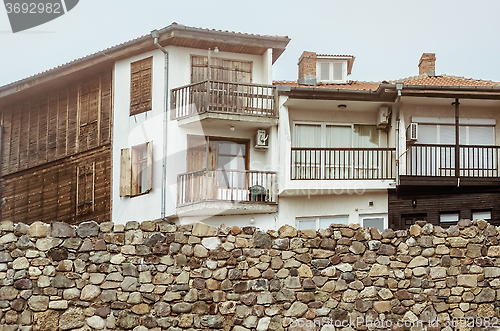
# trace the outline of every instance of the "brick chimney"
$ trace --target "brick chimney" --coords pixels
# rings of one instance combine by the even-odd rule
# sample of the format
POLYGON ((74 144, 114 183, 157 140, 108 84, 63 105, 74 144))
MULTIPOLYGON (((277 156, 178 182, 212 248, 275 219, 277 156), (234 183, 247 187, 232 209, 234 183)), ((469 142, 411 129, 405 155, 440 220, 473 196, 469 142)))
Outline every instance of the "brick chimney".
POLYGON ((435 53, 423 53, 420 59, 418 67, 419 67, 419 75, 424 74, 426 74, 430 76, 434 76, 435 74, 435 62, 436 60, 435 53))
POLYGON ((317 57, 315 52, 304 51, 300 57, 298 63, 298 83, 305 85, 316 85, 316 59, 317 57))

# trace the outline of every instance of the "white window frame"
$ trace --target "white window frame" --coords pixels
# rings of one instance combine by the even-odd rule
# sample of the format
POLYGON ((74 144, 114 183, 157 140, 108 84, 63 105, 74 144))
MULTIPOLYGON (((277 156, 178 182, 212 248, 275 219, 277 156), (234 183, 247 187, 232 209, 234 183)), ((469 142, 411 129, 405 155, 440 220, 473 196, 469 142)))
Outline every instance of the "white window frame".
POLYGON ((491 220, 491 216, 492 212, 491 210, 473 210, 472 213, 472 220, 491 220), (477 215, 478 214, 489 214, 489 218, 479 217, 473 215, 477 215))
POLYGON ((346 83, 347 79, 347 60, 343 60, 321 59, 317 59, 316 66, 317 80, 318 82, 329 83, 346 83), (340 80, 335 80, 333 79, 334 75, 334 63, 342 63, 342 79, 340 80), (328 63, 329 65, 329 79, 322 79, 321 74, 321 64, 323 64, 324 63, 328 63))
POLYGON ((347 214, 342 214, 338 215, 332 215, 314 216, 306 217, 308 216, 302 217, 296 217, 295 224, 296 222, 296 228, 300 230, 299 223, 301 221, 310 221, 315 220, 316 224, 315 226, 315 230, 319 230, 320 219, 330 218, 339 219, 347 218, 347 222, 345 223, 329 223, 332 224, 343 224, 348 225, 349 223, 349 215, 347 214))
POLYGON ((364 220, 366 219, 379 218, 383 218, 384 222, 383 226, 384 228, 384 230, 388 228, 388 214, 384 213, 380 213, 378 214, 360 214, 359 217, 359 223, 361 227, 364 227, 364 220))
POLYGON ((458 212, 443 212, 439 214, 439 222, 442 223, 451 223, 458 222, 460 219, 460 213, 458 212), (455 219, 449 220, 451 219, 445 220, 443 220, 443 216, 453 217, 456 216, 456 221, 455 219))

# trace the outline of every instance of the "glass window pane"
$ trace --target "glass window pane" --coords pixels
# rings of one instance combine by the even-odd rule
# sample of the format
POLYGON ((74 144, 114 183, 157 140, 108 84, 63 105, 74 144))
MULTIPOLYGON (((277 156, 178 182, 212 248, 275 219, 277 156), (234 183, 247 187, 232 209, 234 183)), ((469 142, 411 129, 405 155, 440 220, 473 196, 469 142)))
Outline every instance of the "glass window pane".
POLYGON ((319 222, 319 228, 322 229, 327 229, 330 225, 331 224, 343 224, 347 225, 348 223, 348 216, 335 216, 331 217, 320 217, 319 222))
POLYGON ((333 76, 334 76, 333 80, 338 81, 342 81, 343 79, 342 68, 343 70, 343 63, 341 62, 334 62, 333 65, 333 76))
POLYGON ((347 148, 352 147, 352 140, 351 136, 352 132, 352 128, 349 126, 344 126, 326 125, 326 147, 331 148, 347 148))
POLYGON ((491 220, 491 211, 479 211, 477 212, 473 212, 473 220, 491 220))
POLYGON ((311 124, 295 124, 295 130, 294 134, 295 138, 295 147, 321 147, 321 125, 311 124))
POLYGON ((358 148, 377 148, 379 145, 379 131, 377 130, 375 125, 354 125, 354 143, 353 147, 358 148))
POLYGON ((441 214, 440 217, 440 222, 458 222, 459 218, 459 214, 457 213, 451 213, 447 214, 441 214))
POLYGON ((320 63, 320 80, 325 81, 329 81, 330 79, 330 64, 328 63, 320 63))
POLYGON ((316 229, 316 219, 297 219, 297 223, 298 227, 299 230, 304 229, 316 229))
POLYGON ((383 217, 380 217, 376 218, 364 218, 363 221, 363 227, 370 227, 370 228, 374 227, 377 228, 381 233, 384 229, 384 219, 383 217))

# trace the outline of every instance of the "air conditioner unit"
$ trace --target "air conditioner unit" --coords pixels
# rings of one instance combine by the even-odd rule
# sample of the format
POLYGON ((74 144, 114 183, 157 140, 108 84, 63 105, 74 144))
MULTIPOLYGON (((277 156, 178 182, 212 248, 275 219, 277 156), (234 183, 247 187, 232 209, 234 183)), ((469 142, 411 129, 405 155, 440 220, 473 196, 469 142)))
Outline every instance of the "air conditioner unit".
POLYGON ((418 139, 418 123, 410 123, 410 124, 407 129, 407 142, 411 143, 415 143, 418 139))
POLYGON ((266 131, 267 130, 263 130, 259 129, 260 130, 257 130, 255 138, 255 149, 267 149, 269 146, 269 136, 266 131))
POLYGON ((378 126, 385 126, 389 124, 389 108, 387 107, 380 107, 378 114, 378 126))

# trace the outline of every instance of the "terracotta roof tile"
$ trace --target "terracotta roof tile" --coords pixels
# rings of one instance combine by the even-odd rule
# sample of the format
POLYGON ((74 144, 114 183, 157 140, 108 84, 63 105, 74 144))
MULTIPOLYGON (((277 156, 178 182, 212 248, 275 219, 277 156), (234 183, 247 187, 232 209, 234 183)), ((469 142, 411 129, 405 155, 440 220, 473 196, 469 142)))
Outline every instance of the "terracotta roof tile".
POLYGON ((334 89, 357 90, 377 90, 380 84, 379 82, 372 82, 354 81, 350 81, 345 84, 332 84, 318 83, 318 85, 300 85, 295 81, 274 81, 272 85, 284 85, 294 87, 299 87, 321 88, 334 89))
POLYGON ((402 82, 406 85, 417 85, 440 86, 500 86, 500 82, 497 82, 485 80, 468 78, 457 76, 448 75, 430 76, 426 74, 404 78, 397 80, 391 81, 391 83, 402 82))

